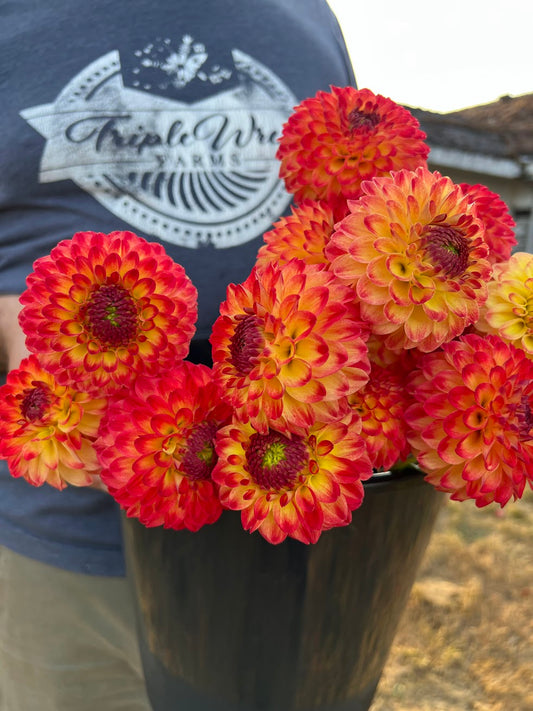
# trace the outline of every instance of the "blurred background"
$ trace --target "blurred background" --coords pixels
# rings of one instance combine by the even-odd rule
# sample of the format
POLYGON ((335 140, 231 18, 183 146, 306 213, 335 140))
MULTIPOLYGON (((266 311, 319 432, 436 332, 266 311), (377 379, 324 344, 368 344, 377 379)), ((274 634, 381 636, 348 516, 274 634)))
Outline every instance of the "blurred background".
POLYGON ((357 0, 328 0, 343 30, 355 70, 359 88, 366 87, 377 93, 389 96, 399 103, 438 112, 448 112, 497 100, 501 96, 533 92, 533 61, 531 49, 533 30, 533 4, 524 0, 448 0, 444 3, 425 0, 374 0, 368 3, 357 0))

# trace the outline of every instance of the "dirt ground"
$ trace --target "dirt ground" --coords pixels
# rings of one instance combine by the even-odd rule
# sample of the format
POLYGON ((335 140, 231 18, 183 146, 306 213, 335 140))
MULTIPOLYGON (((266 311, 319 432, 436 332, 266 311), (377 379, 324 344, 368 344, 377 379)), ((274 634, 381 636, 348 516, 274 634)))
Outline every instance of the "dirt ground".
POLYGON ((371 711, 533 711, 533 492, 527 491, 523 499, 503 507, 477 509, 471 503, 445 502, 414 586, 374 700, 371 711))

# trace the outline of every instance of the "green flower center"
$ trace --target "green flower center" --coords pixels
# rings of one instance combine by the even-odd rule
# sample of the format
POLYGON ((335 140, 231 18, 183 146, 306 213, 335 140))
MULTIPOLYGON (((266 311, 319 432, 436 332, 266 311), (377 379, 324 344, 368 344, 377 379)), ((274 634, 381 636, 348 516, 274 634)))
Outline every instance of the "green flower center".
POLYGON ((229 348, 231 357, 231 363, 240 374, 245 375, 249 374, 258 360, 258 358, 263 346, 263 337, 259 325, 259 321, 257 317, 253 315, 244 315, 237 318, 239 319, 233 335, 231 336, 229 348))
POLYGON ((50 391, 44 384, 40 384, 29 390, 25 390, 20 409, 22 416, 29 422, 34 422, 42 418, 50 402, 50 391))
POLYGON ((355 109, 349 113, 348 117, 349 127, 351 131, 364 130, 371 130, 379 123, 381 119, 378 113, 374 112, 366 112, 355 109))
POLYGON ((255 433, 250 437, 250 441, 246 456, 247 470, 253 478, 256 483, 264 489, 277 491, 292 488, 299 474, 309 460, 309 453, 303 438, 294 436, 292 440, 277 432, 272 431, 265 435, 255 433))
POLYGON ((114 348, 127 345, 137 337, 138 323, 136 303, 128 291, 119 285, 105 284, 97 288, 91 296, 86 306, 85 313, 86 326, 93 337, 106 347, 114 348))
POLYGON ((428 225, 423 234, 423 243, 432 264, 437 271, 442 271, 449 277, 453 278, 459 276, 465 272, 469 263, 470 248, 468 240, 460 230, 448 225, 428 225))
POLYGON ((218 427, 215 422, 205 422, 196 426, 189 435, 187 442, 187 448, 183 458, 181 468, 188 478, 195 481, 210 479, 212 471, 216 462, 216 456, 214 442, 218 427))

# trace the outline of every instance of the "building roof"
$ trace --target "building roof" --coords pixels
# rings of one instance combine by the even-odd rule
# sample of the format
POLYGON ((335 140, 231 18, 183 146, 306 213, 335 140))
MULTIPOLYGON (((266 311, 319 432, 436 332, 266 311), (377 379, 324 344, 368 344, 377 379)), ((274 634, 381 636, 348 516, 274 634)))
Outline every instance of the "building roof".
POLYGON ((428 142, 431 148, 430 161, 442 165, 512 178, 533 179, 533 93, 514 97, 505 96, 492 103, 464 109, 445 114, 439 114, 415 108, 410 108, 411 113, 419 120, 422 129, 426 132, 428 142))

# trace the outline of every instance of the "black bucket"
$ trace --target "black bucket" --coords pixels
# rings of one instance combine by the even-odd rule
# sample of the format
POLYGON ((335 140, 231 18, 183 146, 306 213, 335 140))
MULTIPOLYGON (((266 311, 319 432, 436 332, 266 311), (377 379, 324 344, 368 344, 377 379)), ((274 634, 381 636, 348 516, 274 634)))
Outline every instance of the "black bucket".
POLYGON ((377 475, 365 483, 365 499, 350 525, 325 532, 314 546, 288 539, 277 547, 242 529, 238 512, 225 511, 218 522, 195 533, 143 527, 136 519, 123 519, 128 568, 136 599, 142 656, 149 696, 155 711, 366 711, 371 703, 404 608, 444 497, 423 480, 421 472, 413 468, 394 475, 377 475))

